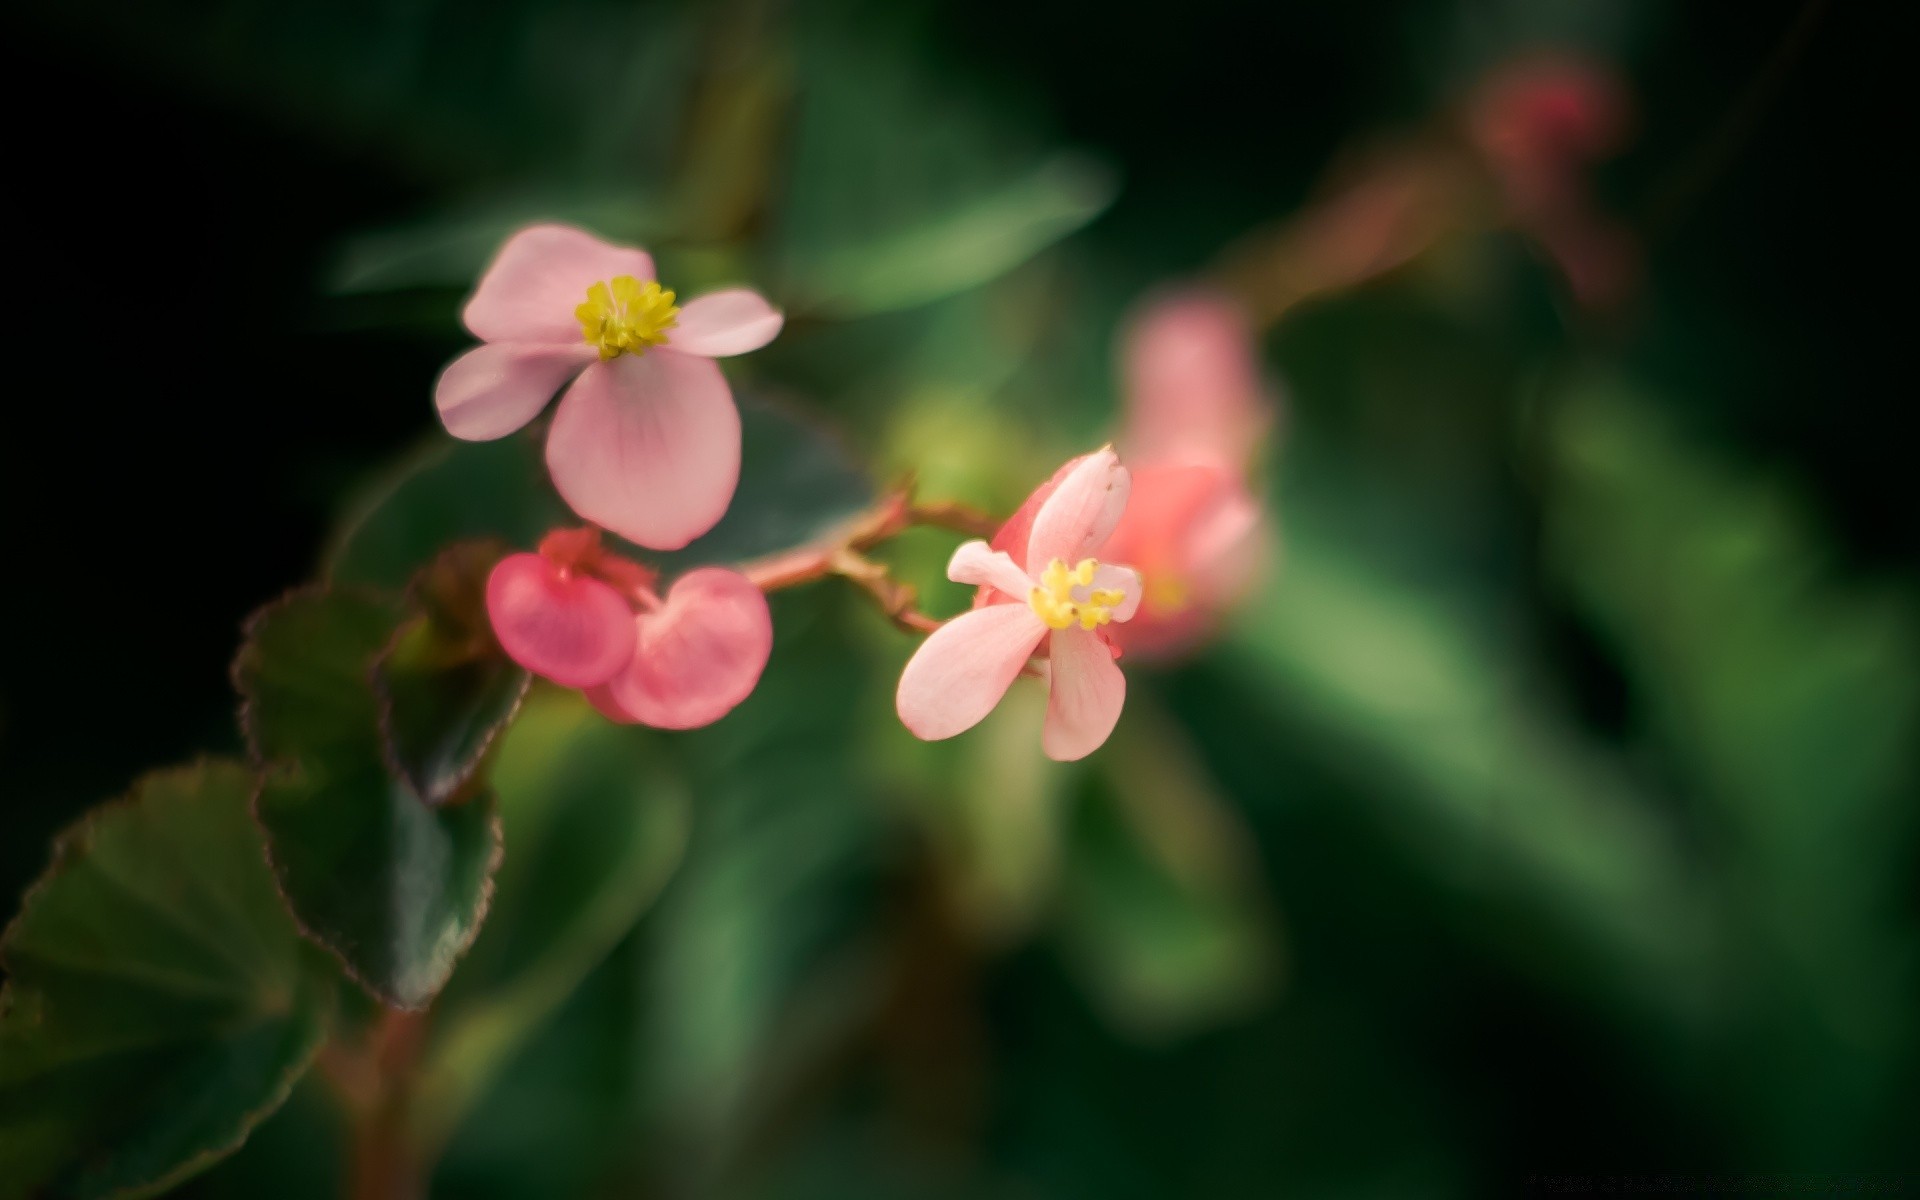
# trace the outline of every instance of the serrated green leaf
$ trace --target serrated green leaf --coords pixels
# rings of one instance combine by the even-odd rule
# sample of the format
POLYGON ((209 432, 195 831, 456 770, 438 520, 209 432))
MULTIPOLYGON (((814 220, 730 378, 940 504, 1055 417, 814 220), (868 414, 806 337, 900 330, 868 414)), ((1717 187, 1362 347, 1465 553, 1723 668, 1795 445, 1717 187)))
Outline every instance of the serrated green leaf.
POLYGON ((493 796, 486 792, 457 805, 431 809, 388 772, 382 752, 378 708, 369 677, 374 658, 391 638, 401 610, 397 601, 377 594, 311 589, 295 593, 255 615, 234 671, 251 751, 264 777, 255 806, 282 895, 306 935, 335 954, 353 977, 377 997, 400 1008, 421 1008, 439 991, 484 918, 501 845, 493 796))
POLYGON ((493 635, 485 606, 485 588, 490 571, 507 549, 501 542, 464 542, 448 548, 415 577, 407 598, 415 614, 406 620, 374 661, 373 674, 384 754, 389 766, 426 803, 437 806, 456 799, 474 777, 490 747, 511 720, 527 690, 530 674, 507 657, 493 635))
POLYGON ((60 838, 54 865, 32 890, 0 945, 9 980, 0 1002, 0 1196, 74 1197, 147 1195, 171 1186, 236 1149, 255 1125, 278 1107, 323 1040, 337 974, 299 935, 279 903, 248 808, 254 776, 238 763, 212 760, 145 777, 127 800, 96 809, 60 838))

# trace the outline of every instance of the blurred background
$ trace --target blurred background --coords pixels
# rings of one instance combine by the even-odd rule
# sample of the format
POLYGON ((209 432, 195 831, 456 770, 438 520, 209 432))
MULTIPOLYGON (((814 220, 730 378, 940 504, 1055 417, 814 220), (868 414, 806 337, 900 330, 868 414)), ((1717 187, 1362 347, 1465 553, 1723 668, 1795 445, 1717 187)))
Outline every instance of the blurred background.
MULTIPOLYGON (((443 442, 429 402, 438 368, 467 343, 457 305, 498 240, 525 220, 554 217, 650 247, 681 294, 749 281, 791 314, 781 341, 731 370, 737 386, 830 427, 878 483, 917 469, 925 493, 1007 512, 1057 464, 1118 426, 1123 322, 1157 288, 1204 279, 1248 307, 1277 407, 1255 479, 1270 508, 1271 570, 1214 641, 1180 662, 1133 668, 1126 723, 1101 755, 1069 769, 1039 759, 1033 694, 955 743, 917 744, 892 719, 891 687, 912 644, 846 588, 779 596, 775 660, 755 697, 715 728, 648 744, 686 825, 662 893, 475 1101, 434 1176, 439 1196, 1048 1197, 1477 1196, 1521 1193, 1566 1176, 1783 1173, 1802 1184, 1911 1179, 1920 1109, 1918 522, 1898 415, 1910 404, 1891 259, 1912 215, 1889 178, 1899 41, 1876 5, 1397 1, 1371 5, 895 3, 103 1, 21 10, 6 45, 16 172, 12 277, 33 289, 45 383, 17 388, 6 437, 15 638, 0 662, 0 902, 9 916, 58 828, 150 767, 238 746, 227 666, 246 612, 316 572, 343 515, 415 448, 443 442)), ((198 1197, 339 1195, 338 1120, 307 1084, 239 1153, 184 1189, 198 1197)), ((937 576, 953 538, 916 533, 893 559, 942 613, 966 600, 937 576)), ((454 985, 482 989, 516 918, 498 912, 454 985)))

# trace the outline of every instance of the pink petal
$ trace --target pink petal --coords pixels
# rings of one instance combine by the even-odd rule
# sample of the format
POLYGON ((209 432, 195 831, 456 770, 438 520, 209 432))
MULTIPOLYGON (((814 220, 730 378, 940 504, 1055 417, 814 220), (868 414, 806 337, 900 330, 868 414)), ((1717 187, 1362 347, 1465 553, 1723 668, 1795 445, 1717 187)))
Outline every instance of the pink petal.
POLYGON ((1047 715, 1043 732, 1043 749, 1055 761, 1075 761, 1091 753, 1108 739, 1120 716, 1126 693, 1125 680, 1106 642, 1093 633, 1075 627, 1054 632, 1051 641, 1051 679, 1047 715))
POLYGON ((1259 502, 1241 488, 1237 487, 1226 493, 1194 522, 1189 534, 1189 557, 1194 585, 1206 602, 1217 607, 1236 600, 1256 575, 1262 553, 1258 538, 1262 512, 1259 502))
POLYGON ((1157 301, 1135 320, 1126 338, 1124 371, 1128 380, 1127 431, 1123 444, 1133 462, 1196 462, 1237 469, 1243 467, 1266 429, 1269 407, 1260 382, 1256 347, 1246 313, 1225 297, 1194 290, 1157 301))
POLYGON ((519 553, 501 560, 490 574, 486 594, 488 612, 496 636, 510 658, 532 671, 568 687, 587 687, 606 681, 628 663, 634 651, 634 630, 629 603, 613 589, 597 580, 564 572, 539 554, 519 553))
POLYGON ((582 343, 574 346, 502 342, 481 344, 448 364, 436 384, 435 403, 445 427, 454 437, 470 441, 494 440, 516 431, 534 418, 567 380, 597 356, 593 348, 582 343))
POLYGON ((757 349, 771 342, 783 327, 784 316, 756 292, 742 288, 724 290, 695 298, 681 307, 675 326, 668 331, 668 345, 680 352, 710 357, 737 355, 757 349))
POLYGON ((1102 563, 1095 571, 1093 581, 1088 590, 1093 591, 1118 591, 1124 594, 1124 600, 1112 610, 1113 619, 1122 623, 1132 619, 1140 603, 1142 592, 1142 582, 1139 573, 1130 567, 1102 563))
POLYGON ((1006 553, 991 549, 986 541, 975 539, 962 544, 952 556, 947 572, 948 578, 954 582, 994 587, 1012 599, 1025 599, 1035 584, 1006 553))
POLYGON ((639 356, 628 354, 589 366, 559 402, 547 443, 546 458, 555 487, 577 514, 641 545, 662 550, 678 549, 713 527, 724 513, 737 485, 741 448, 740 419, 725 378, 712 360, 656 349, 639 356))
POLYGON ((1131 479, 1110 446, 1085 457, 1064 477, 1035 514, 1025 560, 1028 574, 1036 576, 1056 557, 1070 564, 1097 553, 1105 544, 1126 509, 1131 479))
POLYGON ((939 740, 960 734, 982 720, 1000 700, 1048 630, 1028 606, 1008 604, 972 610, 955 617, 933 633, 907 663, 897 689, 896 706, 901 720, 912 733, 925 740, 939 740))
POLYGON ((761 590, 736 571, 712 567, 695 570, 677 580, 658 609, 632 618, 638 639, 629 665, 588 696, 607 715, 666 729, 689 729, 713 723, 750 695, 770 658, 773 636, 769 607, 761 590))
POLYGON ((653 260, 644 250, 612 245, 569 225, 545 224, 529 227, 510 236, 482 276, 462 315, 468 329, 483 340, 584 344, 581 326, 574 314, 592 284, 627 274, 644 283, 655 278, 653 260))
POLYGON ((1210 631, 1218 615, 1244 593, 1260 570, 1262 557, 1259 536, 1264 511, 1235 473, 1204 466, 1147 465, 1133 470, 1133 486, 1126 513, 1103 552, 1109 559, 1134 566, 1142 573, 1146 587, 1171 584, 1182 598, 1175 606, 1147 604, 1126 624, 1108 629, 1110 638, 1129 652, 1164 658, 1188 649, 1210 631))

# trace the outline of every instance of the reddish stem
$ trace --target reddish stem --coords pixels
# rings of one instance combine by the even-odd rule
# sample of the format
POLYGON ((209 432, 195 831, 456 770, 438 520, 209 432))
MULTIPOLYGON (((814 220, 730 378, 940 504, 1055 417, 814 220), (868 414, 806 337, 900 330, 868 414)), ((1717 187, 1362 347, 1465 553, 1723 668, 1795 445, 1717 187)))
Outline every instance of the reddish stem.
POLYGON ((849 520, 840 530, 809 545, 742 564, 738 570, 767 593, 835 576, 845 578, 871 597, 887 618, 904 631, 925 635, 939 628, 943 623, 919 610, 913 586, 892 579, 888 566, 866 557, 863 553, 916 526, 930 526, 989 538, 1000 523, 981 511, 954 502, 917 503, 912 500, 912 482, 909 478, 883 496, 873 507, 849 520))

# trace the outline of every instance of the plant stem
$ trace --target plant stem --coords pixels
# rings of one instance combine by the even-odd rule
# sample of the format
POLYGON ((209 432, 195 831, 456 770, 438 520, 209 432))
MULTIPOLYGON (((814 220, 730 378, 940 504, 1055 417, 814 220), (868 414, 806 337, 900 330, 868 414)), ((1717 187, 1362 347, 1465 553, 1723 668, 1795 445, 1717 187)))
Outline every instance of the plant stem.
POLYGON ((988 514, 954 502, 917 503, 912 499, 913 483, 910 477, 882 496, 872 507, 852 518, 836 532, 809 545, 739 565, 740 572, 767 593, 834 576, 845 578, 866 593, 896 626, 910 633, 929 634, 943 623, 919 610, 913 586, 892 579, 889 568, 863 554, 911 528, 924 525, 988 538, 1000 523, 988 514))
POLYGON ((351 1161, 347 1181, 346 1200, 424 1200, 430 1167, 418 1152, 412 1108, 417 1068, 427 1035, 427 1014, 390 1011, 370 1030, 365 1043, 356 1047, 331 1043, 322 1054, 321 1067, 341 1104, 348 1126, 351 1161))

